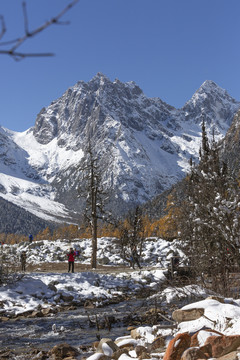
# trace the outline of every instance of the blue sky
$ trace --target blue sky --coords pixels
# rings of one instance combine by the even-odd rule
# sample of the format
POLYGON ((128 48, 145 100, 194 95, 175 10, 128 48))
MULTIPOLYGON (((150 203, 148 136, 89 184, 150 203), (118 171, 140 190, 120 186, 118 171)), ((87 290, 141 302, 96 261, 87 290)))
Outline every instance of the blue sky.
MULTIPOLYGON (((37 115, 41 109, 63 94, 66 90, 80 80, 88 81, 100 71, 113 81, 116 77, 123 82, 134 80, 148 97, 159 97, 172 106, 182 107, 205 80, 212 80, 228 91, 231 96, 240 101, 240 48, 239 44, 240 32, 240 0, 80 0, 78 4, 64 16, 63 20, 70 20, 70 26, 53 26, 27 42, 19 50, 33 52, 54 52, 55 56, 51 58, 30 58, 17 62, 8 56, 0 55, 0 100, 0 125, 16 131, 23 131, 34 125, 37 115)), ((30 30, 57 14, 71 1, 65 0, 26 0, 30 30)), ((1 0, 0 14, 4 15, 7 31, 3 41, 23 35, 22 0, 1 0)))

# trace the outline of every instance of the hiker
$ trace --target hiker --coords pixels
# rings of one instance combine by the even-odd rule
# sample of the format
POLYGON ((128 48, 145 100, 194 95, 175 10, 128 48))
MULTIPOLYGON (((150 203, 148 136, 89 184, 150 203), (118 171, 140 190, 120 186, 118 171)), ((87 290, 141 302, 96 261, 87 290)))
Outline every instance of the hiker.
POLYGON ((21 254, 20 258, 21 262, 21 267, 22 271, 25 271, 26 269, 26 253, 24 250, 21 254))
POLYGON ((31 233, 29 236, 29 242, 31 243, 33 240, 33 235, 31 233))
POLYGON ((75 253, 73 249, 74 248, 70 248, 70 250, 68 254, 67 253, 68 259, 68 271, 69 273, 71 269, 73 274, 74 272, 74 267, 75 253))
POLYGON ((180 259, 180 258, 177 252, 176 251, 173 253, 173 257, 171 261, 172 261, 172 265, 175 270, 179 265, 180 259))
POLYGON ((140 270, 141 268, 139 261, 139 254, 138 256, 136 245, 134 245, 131 249, 131 263, 133 270, 135 267, 135 265, 136 263, 140 270))
POLYGON ((74 250, 75 254, 75 258, 78 258, 80 255, 80 250, 76 248, 74 249, 75 251, 74 250))

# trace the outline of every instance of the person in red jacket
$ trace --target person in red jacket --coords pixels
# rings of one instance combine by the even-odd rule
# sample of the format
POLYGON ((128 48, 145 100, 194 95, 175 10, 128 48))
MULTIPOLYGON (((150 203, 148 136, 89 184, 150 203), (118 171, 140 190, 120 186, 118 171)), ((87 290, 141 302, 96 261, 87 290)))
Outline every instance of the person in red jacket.
POLYGON ((74 271, 74 267, 75 253, 73 249, 74 248, 70 248, 70 250, 68 254, 67 253, 68 259, 68 271, 69 273, 72 268, 72 274, 74 271))

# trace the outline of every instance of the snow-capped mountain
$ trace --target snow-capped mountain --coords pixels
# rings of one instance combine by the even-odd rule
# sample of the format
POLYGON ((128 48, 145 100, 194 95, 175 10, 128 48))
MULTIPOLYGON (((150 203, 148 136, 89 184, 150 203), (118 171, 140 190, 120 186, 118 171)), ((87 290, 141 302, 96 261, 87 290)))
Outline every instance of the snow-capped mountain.
POLYGON ((204 118, 210 134, 214 127, 215 138, 220 139, 225 135, 240 104, 212 81, 206 81, 187 103, 180 109, 176 109, 157 98, 148 98, 134 82, 123 83, 118 80, 112 82, 102 74, 98 74, 88 83, 80 81, 47 107, 42 109, 37 117, 34 127, 22 133, 2 129, 0 133, 0 196, 42 217, 50 219, 67 219, 83 208, 83 200, 77 198, 77 189, 83 177, 79 168, 84 155, 84 151, 90 139, 95 153, 102 157, 105 187, 111 194, 110 208, 117 214, 122 214, 138 203, 143 203, 171 186, 184 176, 188 168, 188 159, 198 155, 201 137, 201 123, 204 118))

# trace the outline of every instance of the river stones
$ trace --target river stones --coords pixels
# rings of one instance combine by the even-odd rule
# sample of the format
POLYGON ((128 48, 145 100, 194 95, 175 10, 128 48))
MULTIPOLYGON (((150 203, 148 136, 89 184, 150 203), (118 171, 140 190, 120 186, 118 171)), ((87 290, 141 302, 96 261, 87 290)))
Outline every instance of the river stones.
POLYGON ((75 357, 79 355, 79 351, 75 348, 66 343, 62 343, 64 344, 55 345, 49 352, 49 355, 53 355, 54 356, 56 360, 60 360, 69 357, 75 357))
POLYGON ((192 308, 194 309, 180 310, 182 309, 175 310, 172 314, 172 318, 177 322, 190 321, 195 320, 199 318, 203 315, 204 315, 204 309, 202 308, 192 308))

